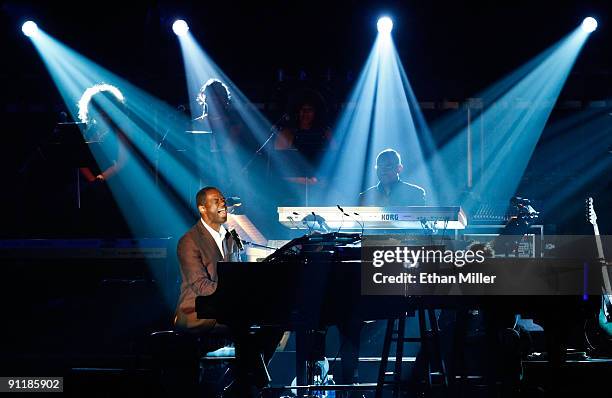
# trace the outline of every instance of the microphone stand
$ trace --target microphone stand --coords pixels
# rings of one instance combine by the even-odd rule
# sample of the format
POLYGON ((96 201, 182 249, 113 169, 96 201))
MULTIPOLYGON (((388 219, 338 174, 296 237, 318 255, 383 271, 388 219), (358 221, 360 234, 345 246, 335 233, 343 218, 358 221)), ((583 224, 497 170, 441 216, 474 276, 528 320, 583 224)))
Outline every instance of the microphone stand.
POLYGON ((155 185, 159 185, 159 166, 160 154, 161 148, 165 141, 171 129, 167 129, 164 135, 160 141, 155 147, 155 185))
MULTIPOLYGON (((356 219, 346 212, 345 211, 341 206, 337 204, 336 206, 344 216, 350 217, 352 219, 356 222, 358 223, 358 224, 361 228, 361 234, 363 237, 364 231, 364 224, 356 219)), ((359 216, 359 214, 358 213, 354 213, 354 214, 359 216)), ((339 228, 338 233, 340 230, 339 228)))
POLYGON ((270 130, 270 134, 264 142, 254 153, 249 160, 243 167, 241 170, 241 174, 243 174, 247 171, 251 164, 267 145, 270 141, 278 132, 279 128, 277 127, 280 122, 287 119, 287 115, 283 114, 271 127, 270 130))

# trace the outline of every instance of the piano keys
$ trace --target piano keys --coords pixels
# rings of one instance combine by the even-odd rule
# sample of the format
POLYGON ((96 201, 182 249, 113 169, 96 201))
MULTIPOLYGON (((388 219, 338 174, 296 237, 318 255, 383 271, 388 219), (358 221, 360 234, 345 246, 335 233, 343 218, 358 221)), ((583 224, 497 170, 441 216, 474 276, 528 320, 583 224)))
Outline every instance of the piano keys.
POLYGON ((315 229, 352 231, 371 230, 419 230, 425 228, 441 230, 464 230, 468 224, 466 215, 460 206, 412 206, 390 207, 343 207, 341 211, 336 205, 335 207, 278 207, 278 221, 287 228, 309 230, 315 229))

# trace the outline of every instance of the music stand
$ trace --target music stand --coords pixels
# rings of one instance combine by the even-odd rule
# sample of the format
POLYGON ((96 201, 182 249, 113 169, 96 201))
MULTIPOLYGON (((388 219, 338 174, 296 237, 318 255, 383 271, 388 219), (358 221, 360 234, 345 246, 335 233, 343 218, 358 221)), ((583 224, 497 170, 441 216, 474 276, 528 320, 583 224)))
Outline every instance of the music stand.
POLYGON ((85 141, 82 131, 86 129, 86 123, 71 123, 57 123, 52 136, 44 150, 52 163, 59 167, 74 168, 76 181, 76 194, 77 208, 81 209, 80 168, 96 166, 96 163, 89 146, 93 144, 99 144, 99 141, 85 141))

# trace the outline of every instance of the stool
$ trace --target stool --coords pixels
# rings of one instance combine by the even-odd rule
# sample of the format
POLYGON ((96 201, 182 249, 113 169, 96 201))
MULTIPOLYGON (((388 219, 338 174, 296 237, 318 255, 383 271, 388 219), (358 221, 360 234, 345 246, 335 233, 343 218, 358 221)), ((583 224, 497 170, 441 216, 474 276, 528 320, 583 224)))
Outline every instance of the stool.
POLYGON ((172 395, 201 393, 203 388, 208 391, 218 389, 224 372, 228 363, 233 361, 235 357, 233 348, 222 347, 229 341, 227 339, 211 336, 191 334, 174 330, 155 331, 149 335, 149 345, 153 360, 153 364, 158 373, 162 387, 167 392, 172 395), (204 380, 204 376, 208 373, 220 373, 219 377, 211 381, 204 380), (215 368, 221 372, 211 371, 215 368))
POLYGON ((419 305, 415 311, 418 318, 419 328, 419 337, 405 337, 405 328, 408 312, 397 318, 388 319, 387 324, 375 394, 375 398, 381 398, 384 385, 392 385, 394 398, 399 397, 402 386, 401 375, 404 344, 412 342, 421 342, 421 350, 415 363, 417 368, 422 364, 426 371, 425 385, 426 391, 430 392, 433 385, 432 378, 432 366, 435 360, 439 361, 444 388, 448 387, 447 374, 444 361, 441 356, 440 349, 439 329, 435 311, 436 310, 419 305), (393 372, 387 372, 387 368, 392 341, 396 344, 395 366, 393 372), (430 329, 427 329, 426 313, 429 320, 430 329), (393 376, 392 381, 386 381, 386 376, 393 376), (397 322, 397 329, 394 327, 397 322))

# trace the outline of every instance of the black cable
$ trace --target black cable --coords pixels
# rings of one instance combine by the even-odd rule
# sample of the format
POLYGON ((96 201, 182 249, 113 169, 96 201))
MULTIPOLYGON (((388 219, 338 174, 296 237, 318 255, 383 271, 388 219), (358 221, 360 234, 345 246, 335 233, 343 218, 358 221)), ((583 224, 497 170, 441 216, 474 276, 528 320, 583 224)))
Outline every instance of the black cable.
POLYGON ((361 221, 362 222, 358 224, 361 226, 361 234, 363 237, 364 231, 364 227, 365 223, 364 223, 362 218, 360 214, 356 212, 354 212, 352 213, 360 217, 361 221))
POLYGON ((342 211, 341 210, 342 216, 341 223, 339 229, 338 227, 337 233, 339 233, 343 225, 344 219, 344 215, 346 214, 342 211))

